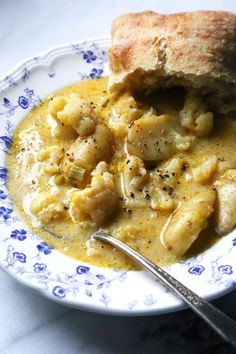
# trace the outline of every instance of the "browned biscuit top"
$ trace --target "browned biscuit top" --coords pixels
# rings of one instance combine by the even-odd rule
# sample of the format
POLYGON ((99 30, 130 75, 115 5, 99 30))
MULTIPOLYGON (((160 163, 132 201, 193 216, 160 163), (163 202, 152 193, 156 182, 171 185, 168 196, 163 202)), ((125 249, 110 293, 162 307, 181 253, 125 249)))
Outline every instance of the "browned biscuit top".
POLYGON ((112 46, 109 51, 110 76, 109 87, 111 92, 118 91, 124 87, 131 87, 135 89, 143 89, 158 85, 171 86, 178 84, 199 88, 203 87, 207 90, 219 90, 223 87, 228 93, 235 89, 236 79, 236 16, 228 12, 201 11, 189 13, 183 13, 163 15, 148 11, 140 13, 132 13, 118 17, 112 24, 112 46))

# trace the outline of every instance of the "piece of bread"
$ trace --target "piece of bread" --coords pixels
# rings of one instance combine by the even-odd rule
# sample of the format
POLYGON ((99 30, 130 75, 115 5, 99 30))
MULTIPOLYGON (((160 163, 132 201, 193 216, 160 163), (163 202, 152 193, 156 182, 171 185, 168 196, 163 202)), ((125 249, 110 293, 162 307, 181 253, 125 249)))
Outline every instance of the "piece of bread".
POLYGON ((109 51, 110 78, 108 87, 111 94, 116 94, 124 88, 134 90, 144 90, 159 87, 169 87, 179 85, 199 89, 204 93, 214 91, 217 95, 235 97, 236 89, 236 15, 228 12, 201 11, 189 13, 182 13, 163 15, 148 11, 140 13, 132 13, 118 17, 112 24, 112 46, 109 51))

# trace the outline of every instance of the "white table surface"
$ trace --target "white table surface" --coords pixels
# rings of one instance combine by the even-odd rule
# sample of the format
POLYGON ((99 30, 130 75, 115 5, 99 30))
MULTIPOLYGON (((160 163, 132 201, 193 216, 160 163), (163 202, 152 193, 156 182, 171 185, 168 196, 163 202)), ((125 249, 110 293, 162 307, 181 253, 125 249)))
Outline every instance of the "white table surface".
MULTIPOLYGON (((96 354, 116 353, 120 354, 185 353, 220 354, 235 353, 232 349, 219 338, 200 320, 189 310, 167 315, 148 317, 130 318, 93 314, 71 309, 55 304, 23 287, 6 274, 0 269, 0 354, 96 354)), ((226 9, 236 12, 236 0, 200 0, 196 1, 160 0, 62 0, 0 0, 0 41, 1 45, 0 60, 0 76, 19 62, 27 57, 35 55, 55 45, 76 41, 84 38, 109 35, 112 20, 120 14, 133 11, 138 11, 150 9, 161 12, 172 12, 202 9, 226 9)), ((236 319, 236 306, 235 302, 236 290, 214 302, 221 309, 236 319)))

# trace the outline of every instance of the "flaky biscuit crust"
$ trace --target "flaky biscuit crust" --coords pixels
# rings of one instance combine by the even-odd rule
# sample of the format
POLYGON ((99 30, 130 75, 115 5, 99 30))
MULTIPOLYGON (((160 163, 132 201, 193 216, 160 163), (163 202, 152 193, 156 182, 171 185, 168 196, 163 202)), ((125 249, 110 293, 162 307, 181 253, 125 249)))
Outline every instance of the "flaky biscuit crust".
POLYGON ((228 12, 201 11, 189 13, 182 13, 163 15, 148 11, 140 13, 132 13, 118 17, 112 24, 112 46, 109 51, 109 60, 110 70, 109 89, 111 93, 116 93, 125 88, 133 90, 145 90, 153 87, 181 85, 189 87, 201 88, 207 92, 212 91, 220 92, 224 95, 232 95, 236 90, 236 15, 228 12))

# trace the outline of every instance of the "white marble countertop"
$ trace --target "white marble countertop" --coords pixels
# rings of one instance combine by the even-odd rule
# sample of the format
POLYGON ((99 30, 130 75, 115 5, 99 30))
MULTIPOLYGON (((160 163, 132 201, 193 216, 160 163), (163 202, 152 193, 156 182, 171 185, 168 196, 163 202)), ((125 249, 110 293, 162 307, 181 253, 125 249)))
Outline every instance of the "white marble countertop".
MULTIPOLYGON (((71 309, 55 304, 23 287, 0 270, 0 354, 75 354, 79 353, 98 354, 115 353, 119 354, 186 353, 219 354, 235 353, 232 349, 219 338, 200 320, 188 310, 172 314, 158 316, 133 318, 117 317, 94 314, 71 309)), ((131 11, 139 11, 149 9, 161 12, 171 12, 201 9, 224 9, 236 11, 236 2, 232 0, 201 0, 189 2, 185 1, 123 0, 13 0, 6 1, 0 0, 0 41, 1 45, 0 68, 0 76, 20 61, 26 58, 37 54, 52 46, 94 36, 100 36, 109 35, 111 22, 117 15, 131 11)), ((236 319, 235 291, 214 302, 221 309, 236 319)))

